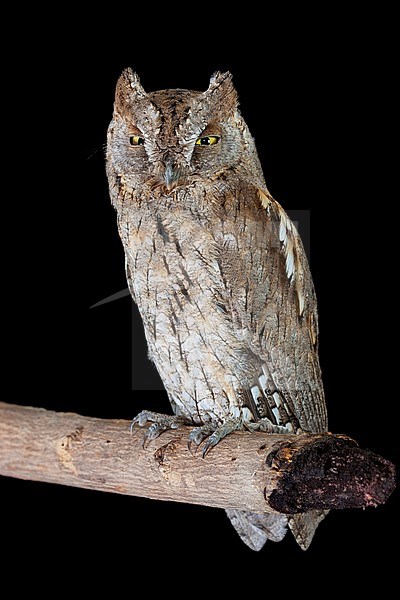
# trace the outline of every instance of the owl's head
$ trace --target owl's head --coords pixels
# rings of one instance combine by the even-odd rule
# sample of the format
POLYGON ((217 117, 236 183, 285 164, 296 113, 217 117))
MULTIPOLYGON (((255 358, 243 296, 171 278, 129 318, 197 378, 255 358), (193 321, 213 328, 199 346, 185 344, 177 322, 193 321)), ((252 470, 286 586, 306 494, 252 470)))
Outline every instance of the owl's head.
POLYGON ((153 190, 157 188, 167 194, 176 187, 189 185, 194 182, 216 180, 228 170, 237 170, 242 175, 255 176, 254 169, 258 170, 258 160, 253 140, 245 123, 238 110, 238 98, 229 72, 213 74, 207 91, 200 92, 177 89, 145 93, 137 75, 127 68, 120 77, 117 84, 113 119, 109 127, 107 156, 108 166, 118 175, 123 176, 128 187, 139 190, 149 186, 153 190))

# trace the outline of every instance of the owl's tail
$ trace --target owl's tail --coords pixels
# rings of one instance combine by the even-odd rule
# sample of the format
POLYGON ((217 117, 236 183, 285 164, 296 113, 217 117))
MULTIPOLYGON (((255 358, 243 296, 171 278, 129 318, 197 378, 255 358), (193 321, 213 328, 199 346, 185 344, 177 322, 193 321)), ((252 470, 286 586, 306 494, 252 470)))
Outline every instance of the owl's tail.
POLYGON ((258 551, 262 548, 268 539, 277 542, 282 540, 287 531, 288 518, 284 515, 272 514, 259 514, 247 511, 241 511, 229 509, 225 512, 242 540, 247 546, 253 550, 258 551))
POLYGON ((242 540, 247 546, 253 550, 258 551, 263 547, 267 540, 278 542, 282 540, 287 531, 288 524, 297 542, 302 549, 306 550, 309 546, 320 521, 324 518, 328 511, 310 511, 306 513, 289 516, 277 514, 259 514, 248 511, 240 511, 231 509, 226 511, 228 517, 242 540))

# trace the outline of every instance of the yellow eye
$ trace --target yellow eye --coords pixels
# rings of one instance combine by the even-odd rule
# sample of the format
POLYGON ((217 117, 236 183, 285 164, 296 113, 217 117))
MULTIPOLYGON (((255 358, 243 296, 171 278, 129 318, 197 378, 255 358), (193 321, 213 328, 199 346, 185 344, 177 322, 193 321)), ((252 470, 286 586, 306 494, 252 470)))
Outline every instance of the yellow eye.
POLYGON ((204 146, 208 146, 216 144, 219 142, 220 138, 219 136, 205 136, 197 139, 196 144, 197 145, 204 146))
POLYGON ((142 145, 144 144, 144 138, 138 135, 132 135, 134 136, 130 136, 129 140, 131 145, 133 146, 142 145))

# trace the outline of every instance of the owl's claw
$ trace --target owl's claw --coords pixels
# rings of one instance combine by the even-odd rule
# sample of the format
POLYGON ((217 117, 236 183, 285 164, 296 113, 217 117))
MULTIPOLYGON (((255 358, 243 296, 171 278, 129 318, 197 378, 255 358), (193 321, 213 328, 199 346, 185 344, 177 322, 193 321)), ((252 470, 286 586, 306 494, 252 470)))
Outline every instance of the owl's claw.
POLYGON ((223 439, 216 433, 218 432, 214 432, 209 438, 205 444, 204 445, 202 452, 202 458, 205 458, 208 453, 213 447, 217 445, 220 440, 223 439))
POLYGON ((229 418, 220 426, 215 429, 205 444, 202 451, 202 457, 205 458, 209 451, 214 447, 225 437, 234 431, 242 428, 243 424, 243 418, 229 418))
POLYGON ((181 425, 187 424, 187 421, 183 417, 167 415, 144 410, 139 413, 132 421, 130 428, 131 432, 132 432, 134 425, 137 424, 141 427, 145 426, 148 421, 152 422, 152 424, 145 433, 143 437, 142 446, 145 449, 151 441, 155 439, 165 431, 171 429, 176 429, 181 425))
POLYGON ((157 423, 153 423, 147 430, 144 434, 143 436, 142 443, 142 447, 143 449, 147 448, 151 441, 155 439, 161 435, 161 434, 169 428, 157 423))
POLYGON ((204 425, 194 428, 189 435, 188 440, 188 447, 189 451, 193 454, 192 449, 193 442, 197 448, 205 438, 211 435, 215 431, 215 427, 209 423, 204 424, 204 425))
MULTIPOLYGON (((211 423, 207 423, 192 429, 188 439, 188 449, 192 454, 192 443, 197 447, 208 437, 202 451, 202 457, 205 458, 209 451, 218 444, 221 440, 232 432, 242 428, 243 424, 243 418, 228 418, 220 427, 211 423)), ((180 426, 189 424, 188 420, 181 416, 171 416, 144 410, 139 413, 132 421, 130 428, 132 433, 133 428, 136 424, 141 427, 145 426, 148 422, 152 423, 143 436, 142 447, 146 448, 151 441, 155 439, 165 431, 171 429, 176 429, 180 426)))

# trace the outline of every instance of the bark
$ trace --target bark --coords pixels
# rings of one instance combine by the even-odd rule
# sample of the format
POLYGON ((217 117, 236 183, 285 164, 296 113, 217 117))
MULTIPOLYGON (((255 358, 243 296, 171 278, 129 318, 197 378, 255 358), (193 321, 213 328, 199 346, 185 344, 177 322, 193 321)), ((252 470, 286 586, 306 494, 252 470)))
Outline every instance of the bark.
POLYGON ((233 433, 222 441, 203 459, 200 451, 192 455, 187 448, 188 427, 166 432, 146 448, 142 448, 143 430, 136 426, 131 433, 128 421, 91 418, 69 413, 59 413, 36 408, 0 403, 0 475, 157 499, 263 512, 280 512, 291 514, 313 509, 358 508, 384 503, 395 487, 395 466, 380 456, 359 448, 355 441, 343 435, 324 434, 282 435, 242 432, 233 433))

